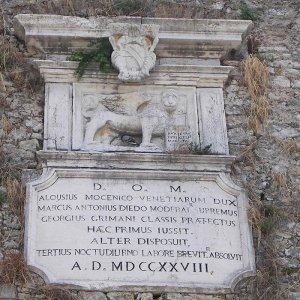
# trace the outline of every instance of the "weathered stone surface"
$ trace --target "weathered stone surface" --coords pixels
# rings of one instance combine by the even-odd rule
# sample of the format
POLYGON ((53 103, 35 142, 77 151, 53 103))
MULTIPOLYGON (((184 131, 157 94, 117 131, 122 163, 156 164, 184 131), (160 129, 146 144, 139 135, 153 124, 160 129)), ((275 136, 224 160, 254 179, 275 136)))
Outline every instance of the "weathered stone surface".
POLYGON ((298 258, 300 258, 300 247, 291 247, 285 250, 285 254, 287 257, 291 257, 292 256, 298 258))
POLYGON ((0 92, 5 92, 6 90, 6 88, 3 76, 1 72, 0 73, 0 92))
POLYGON ((41 171, 34 169, 25 169, 27 170, 23 170, 22 175, 22 179, 21 177, 22 182, 24 185, 28 182, 36 180, 41 175, 41 171))
POLYGON ((291 294, 292 300, 300 300, 300 292, 292 292, 291 294))
POLYGON ((71 85, 63 83, 55 84, 50 83, 46 85, 46 94, 45 117, 44 147, 44 149, 70 150, 71 148, 72 108, 72 92, 71 85))
POLYGON ((39 144, 37 140, 36 139, 33 139, 25 141, 20 141, 19 144, 20 148, 25 150, 32 151, 36 151, 39 146, 39 144))
POLYGON ((16 287, 12 285, 6 284, 0 284, 0 299, 3 300, 13 300, 18 299, 16 287))
POLYGON ((300 136, 300 130, 298 130, 294 128, 288 127, 290 128, 280 128, 280 130, 279 132, 275 132, 271 134, 272 136, 284 139, 287 138, 295 138, 300 136))
POLYGON ((300 80, 297 80, 293 82, 292 85, 293 88, 300 88, 300 80))
POLYGON ((126 293, 116 292, 112 292, 107 294, 107 299, 110 300, 134 300, 134 294, 132 293, 126 293))
MULTIPOLYGON (((249 195, 256 195, 259 199, 262 192, 261 205, 270 204, 280 211, 284 211, 285 216, 289 216, 289 209, 293 210, 292 215, 294 220, 297 206, 293 201, 299 199, 299 184, 294 175, 299 173, 299 162, 295 153, 287 158, 284 152, 274 141, 267 143, 270 127, 267 126, 259 133, 267 147, 258 151, 254 150, 254 161, 255 167, 249 165, 249 152, 245 146, 235 142, 235 138, 241 139, 245 132, 239 132, 241 138, 236 135, 230 136, 231 153, 243 157, 243 161, 238 164, 239 173, 234 175, 235 179, 250 188, 249 195), (269 184, 261 187, 260 182, 269 182, 270 168, 279 159, 290 163, 291 181, 290 194, 278 195, 269 184), (271 197, 274 201, 267 202, 271 197)), ((300 80, 297 69, 291 69, 292 64, 298 68, 296 60, 299 64, 299 38, 300 20, 299 16, 294 18, 288 11, 292 9, 296 13, 298 9, 296 1, 283 2, 275 1, 250 0, 245 2, 251 7, 259 11, 261 15, 260 19, 255 24, 254 36, 259 39, 261 46, 270 48, 265 54, 276 62, 282 60, 276 67, 271 67, 272 62, 266 59, 266 63, 272 68, 271 72, 278 75, 282 75, 293 81, 300 80), (289 54, 288 62, 283 54, 289 54), (282 51, 276 47, 282 47, 282 51)), ((299 103, 299 96, 295 87, 292 91, 288 88, 275 87, 271 89, 273 95, 269 97, 271 112, 268 124, 275 124, 278 132, 290 126, 286 121, 292 120, 296 123, 300 120, 299 103)), ((177 11, 172 9, 172 15, 176 13, 181 16, 195 13, 199 18, 240 18, 239 1, 177 1, 173 0, 170 4, 179 3, 183 4, 177 11), (186 9, 186 3, 197 6, 186 9), (220 3, 219 7, 211 6, 220 3)), ((4 97, 9 104, 5 109, 6 113, 10 111, 18 118, 20 123, 24 123, 24 118, 36 118, 39 113, 41 118, 41 105, 36 102, 32 96, 37 95, 42 99, 42 92, 31 92, 29 97, 26 88, 22 88, 22 92, 17 92, 13 82, 6 76, 5 83, 7 90, 6 96, 0 93, 0 97, 4 97), (30 108, 24 102, 34 102, 30 108)), ((22 0, 0 0, 0 5, 4 14, 6 39, 10 37, 13 31, 10 27, 11 21, 11 16, 15 15, 21 11, 31 12, 30 4, 34 4, 34 11, 38 12, 45 3, 48 12, 54 13, 57 8, 60 14, 72 7, 68 5, 61 5, 59 0, 52 1, 22 0)), ((11 165, 18 162, 18 168, 35 163, 34 155, 29 159, 24 157, 25 152, 21 152, 13 141, 3 140, 4 156, 11 158, 11 165), (9 148, 7 144, 13 145, 9 148)), ((233 91, 233 95, 239 117, 245 119, 245 124, 241 126, 247 130, 247 93, 242 85, 242 78, 235 70, 234 75, 239 83, 239 91, 233 91)), ((295 285, 291 276, 281 275, 286 273, 281 271, 281 267, 298 267, 300 262, 286 256, 284 265, 279 260, 277 276, 273 282, 279 282, 283 289, 294 291, 295 285)), ((288 239, 295 247, 297 243, 296 236, 289 232, 284 231, 283 235, 273 248, 276 255, 281 254, 285 248, 281 245, 282 238, 288 239)), ((258 296, 253 292, 243 290, 243 292, 237 291, 233 299, 250 299, 258 296), (244 295, 248 292, 248 297, 244 295)), ((6 239, 10 239, 9 230, 2 226, 1 216, 5 215, 7 208, 2 206, 0 213, 0 224, 1 232, 5 232, 6 239)), ((277 287, 271 287, 267 290, 263 290, 260 294, 271 300, 277 287)), ((160 9, 160 3, 157 11, 150 10, 157 16, 166 16, 168 10, 160 9)), ((88 15, 87 10, 92 13, 91 0, 87 6, 81 9, 79 14, 88 15)), ((23 130, 18 136, 17 141, 29 139, 28 134, 23 130)), ((225 96, 226 112, 230 110, 232 98, 225 96)), ((258 261, 264 261, 263 247, 260 247, 258 254, 258 261)), ((83 5, 85 1, 69 1, 68 4, 77 5, 83 5)), ((25 49, 18 42, 17 47, 22 53, 25 49)), ((33 295, 25 300, 31 300, 41 298, 33 295)), ((32 137, 38 139, 42 145, 42 135, 32 137)), ((297 296, 299 291, 295 291, 289 297, 297 296)), ((24 57, 31 59, 28 53, 23 53, 24 57)), ((19 294, 19 298, 24 297, 23 294, 19 294)), ((67 75, 72 76, 73 70, 67 75)), ((295 136, 295 142, 300 139, 295 136)), ((232 299, 232 294, 226 298, 232 299)), ((264 236, 260 243, 264 243, 264 236)), ((95 11, 99 12, 99 6, 95 11)), ((233 125, 238 127, 237 122, 233 125)), ((232 83, 228 82, 230 88, 232 83)), ((264 271, 269 270, 262 267, 264 271)), ((284 295, 282 300, 288 296, 284 295)), ((0 29, 2 35, 2 25, 0 29)), ((274 231, 278 231, 275 226, 274 231)), ((78 43, 77 38, 74 42, 78 43)), ((14 43, 10 44, 15 47, 14 43)))
POLYGON ((272 79, 271 84, 275 86, 284 87, 284 88, 286 87, 290 87, 291 85, 291 83, 289 79, 283 76, 276 76, 276 77, 272 79))
POLYGON ((90 292, 80 291, 78 294, 80 300, 107 300, 107 298, 105 294, 101 292, 90 292))
POLYGON ((192 294, 188 295, 186 294, 172 293, 167 293, 160 299, 158 300, 217 300, 224 299, 222 296, 206 295, 192 294))
POLYGON ((153 295, 150 293, 141 293, 137 295, 137 299, 135 300, 153 300, 153 295))
MULTIPOLYGON (((29 294, 22 293, 18 293, 18 300, 32 300, 32 296, 29 294)), ((36 298, 37 297, 33 298, 36 299, 36 298)))

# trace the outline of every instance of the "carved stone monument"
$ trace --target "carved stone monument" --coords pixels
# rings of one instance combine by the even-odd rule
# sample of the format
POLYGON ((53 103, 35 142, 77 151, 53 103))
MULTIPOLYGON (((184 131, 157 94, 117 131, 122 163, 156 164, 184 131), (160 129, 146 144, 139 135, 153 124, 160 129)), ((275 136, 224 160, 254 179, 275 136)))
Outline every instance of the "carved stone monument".
POLYGON ((247 216, 247 199, 243 190, 230 180, 230 166, 234 158, 229 155, 222 87, 232 67, 221 66, 219 59, 224 52, 239 47, 251 25, 249 21, 134 18, 127 17, 86 19, 58 16, 18 15, 15 20, 16 33, 27 43, 30 51, 37 51, 29 45, 38 45, 48 58, 36 61, 46 82, 45 104, 44 149, 37 153, 43 163, 43 174, 38 180, 28 183, 27 190, 25 248, 26 263, 49 283, 72 285, 86 289, 125 291, 171 291, 201 293, 231 292, 241 279, 252 275, 255 270, 253 247, 247 216), (109 38, 114 50, 111 58, 117 72, 103 73, 91 66, 79 82, 73 75, 78 63, 64 60, 71 49, 88 46, 89 42, 98 38, 109 38))

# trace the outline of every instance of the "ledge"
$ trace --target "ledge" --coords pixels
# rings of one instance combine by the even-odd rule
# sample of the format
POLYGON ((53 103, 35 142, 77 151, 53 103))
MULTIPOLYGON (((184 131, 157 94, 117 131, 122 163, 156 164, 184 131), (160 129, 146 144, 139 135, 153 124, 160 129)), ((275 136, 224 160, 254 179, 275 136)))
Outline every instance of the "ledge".
MULTIPOLYGON (((183 86, 208 87, 218 87, 223 88, 223 85, 227 78, 230 71, 234 68, 225 66, 213 66, 183 65, 182 66, 176 65, 157 65, 151 72, 149 77, 147 77, 136 83, 141 85, 148 84, 170 85, 183 86)), ((76 70, 78 63, 69 61, 36 60, 35 60, 44 78, 45 82, 55 82, 74 83, 74 71, 76 70)), ((120 82, 117 72, 105 73, 101 73, 96 65, 87 68, 84 76, 80 80, 81 83, 114 83, 119 84, 120 82)))
POLYGON ((235 158, 234 156, 212 155, 173 154, 133 153, 116 152, 110 153, 100 153, 96 152, 92 153, 77 151, 79 152, 55 151, 38 151, 38 157, 42 160, 44 168, 85 168, 108 169, 153 170, 160 170, 186 172, 186 171, 195 172, 200 172, 204 171, 211 172, 230 172, 230 167, 235 158))
POLYGON ((14 25, 16 34, 20 39, 24 40, 29 50, 34 53, 40 52, 45 53, 68 53, 73 48, 87 47, 91 40, 109 36, 108 25, 113 22, 120 22, 138 24, 156 24, 160 25, 159 42, 155 51, 158 58, 167 57, 212 58, 219 58, 225 51, 239 47, 244 37, 253 26, 252 21, 240 20, 180 19, 166 18, 115 17, 114 18, 100 17, 92 18, 88 19, 70 16, 48 15, 20 14, 15 17, 14 25))

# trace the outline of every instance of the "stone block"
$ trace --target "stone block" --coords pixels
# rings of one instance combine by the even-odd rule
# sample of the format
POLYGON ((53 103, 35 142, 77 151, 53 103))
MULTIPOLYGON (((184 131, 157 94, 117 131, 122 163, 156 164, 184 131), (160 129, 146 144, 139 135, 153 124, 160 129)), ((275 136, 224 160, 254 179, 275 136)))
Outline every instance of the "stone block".
POLYGON ((78 294, 80 300, 107 300, 107 298, 105 294, 101 292, 90 292, 80 291, 78 294))
POLYGON ((167 293, 163 299, 166 300, 183 300, 184 296, 182 294, 176 293, 168 293, 168 295, 167 293))
POLYGON ((300 300, 300 292, 295 292, 291 293, 291 299, 294 300, 300 300))
POLYGON ((134 300, 134 294, 130 293, 114 292, 110 292, 112 293, 108 293, 107 296, 108 300, 134 300))
POLYGON ((18 293, 18 300, 32 300, 32 296, 29 294, 22 293, 18 293))
POLYGON ((275 86, 284 87, 290 87, 291 85, 290 80, 287 78, 283 76, 279 76, 275 77, 271 82, 271 85, 275 86))
POLYGON ((290 247, 292 248, 285 249, 285 255, 288 257, 293 257, 300 258, 300 247, 290 247))
POLYGON ((292 85, 293 88, 300 88, 300 80, 297 80, 293 82, 292 85))
POLYGON ((187 296, 186 296, 184 300, 219 300, 221 299, 217 296, 209 295, 207 295, 192 294, 187 296))
POLYGON ((140 293, 139 295, 138 293, 137 300, 153 300, 153 295, 150 293, 140 293))
POLYGON ((4 79, 2 74, 0 71, 0 92, 5 92, 6 91, 6 87, 4 81, 4 79))
POLYGON ((17 299, 17 294, 16 289, 13 285, 5 284, 1 284, 0 287, 0 299, 3 300, 12 300, 17 299))
POLYGON ((199 294, 190 294, 172 293, 168 293, 161 297, 164 300, 217 300, 224 299, 219 296, 199 294))
POLYGON ((36 151, 38 149, 39 145, 38 141, 35 139, 29 139, 31 140, 20 141, 19 145, 21 149, 27 150, 30 151, 36 151))
POLYGON ((283 138, 281 139, 288 138, 295 138, 300 136, 300 131, 294 128, 285 128, 279 131, 280 132, 275 132, 270 135, 277 138, 283 138))
POLYGON ((23 169, 22 175, 22 179, 21 177, 22 184, 26 184, 28 182, 36 180, 41 175, 39 170, 33 169, 25 169, 24 171, 23 169))

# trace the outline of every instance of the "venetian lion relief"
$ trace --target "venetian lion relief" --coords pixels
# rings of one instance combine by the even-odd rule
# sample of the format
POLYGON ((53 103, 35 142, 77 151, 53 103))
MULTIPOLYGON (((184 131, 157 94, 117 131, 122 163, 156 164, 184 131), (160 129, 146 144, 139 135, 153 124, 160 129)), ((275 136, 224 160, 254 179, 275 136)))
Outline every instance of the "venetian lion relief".
POLYGON ((98 94, 86 92, 81 93, 81 97, 77 101, 77 108, 80 104, 81 115, 79 120, 74 123, 82 125, 78 129, 82 132, 81 137, 81 150, 107 151, 123 151, 158 152, 182 150, 186 150, 190 143, 198 143, 199 139, 198 135, 197 114, 193 88, 155 87, 144 87, 136 88, 132 91, 125 90, 117 92, 111 90, 107 92, 107 86, 98 94))
POLYGON ((149 71, 154 67, 156 59, 156 55, 154 54, 154 50, 158 42, 158 37, 159 25, 149 24, 138 25, 132 24, 114 23, 110 25, 110 35, 109 39, 114 51, 112 52, 111 61, 115 68, 119 70, 119 79, 125 81, 138 81, 147 76, 149 76, 149 71))

